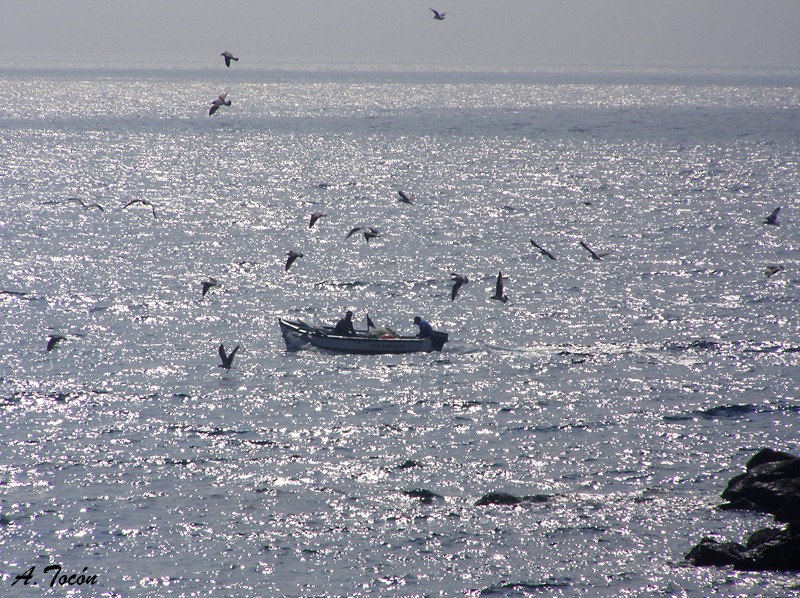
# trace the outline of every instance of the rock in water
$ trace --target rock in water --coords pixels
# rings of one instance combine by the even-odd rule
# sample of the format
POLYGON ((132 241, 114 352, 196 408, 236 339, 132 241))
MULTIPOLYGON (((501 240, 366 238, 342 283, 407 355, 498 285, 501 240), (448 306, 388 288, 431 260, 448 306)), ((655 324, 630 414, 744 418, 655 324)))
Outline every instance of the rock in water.
POLYGON ((490 492, 481 497, 475 504, 477 506, 482 506, 494 504, 505 505, 519 505, 523 500, 519 497, 509 493, 499 492, 490 492))
POLYGON ((729 501, 723 508, 739 508, 769 513, 775 515, 777 520, 783 522, 800 521, 800 458, 787 453, 764 448, 746 463, 747 472, 731 479, 721 497, 729 501))
POLYGON ((774 514, 777 521, 787 523, 784 529, 764 528, 752 533, 744 546, 734 542, 719 542, 710 538, 704 538, 686 554, 686 560, 697 566, 724 566, 731 565, 740 570, 777 571, 800 571, 800 458, 788 453, 764 448, 746 463, 746 472, 731 479, 721 496, 729 502, 719 507, 727 510, 740 509, 774 514))
POLYGON ((431 504, 435 500, 443 500, 444 497, 433 492, 425 489, 413 489, 415 490, 404 491, 403 494, 412 498, 418 499, 424 504, 431 504))

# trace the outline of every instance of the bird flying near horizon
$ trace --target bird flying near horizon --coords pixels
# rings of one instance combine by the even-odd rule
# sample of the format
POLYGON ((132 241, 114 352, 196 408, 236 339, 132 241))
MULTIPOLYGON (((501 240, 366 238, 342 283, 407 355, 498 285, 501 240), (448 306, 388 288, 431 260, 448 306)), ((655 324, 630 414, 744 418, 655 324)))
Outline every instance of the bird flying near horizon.
POLYGON ((766 278, 770 278, 774 275, 784 270, 784 266, 782 265, 771 264, 766 267, 765 272, 766 278))
POLYGON ((82 199, 75 197, 71 197, 66 200, 66 202, 77 203, 81 205, 85 210, 92 208, 97 208, 101 211, 105 211, 104 210, 103 206, 98 203, 93 203, 89 204, 85 203, 82 199))
POLYGON ((233 55, 233 54, 226 50, 221 55, 224 59, 226 67, 230 68, 231 62, 232 61, 238 61, 239 59, 233 55))
POLYGON ((773 225, 779 225, 778 216, 779 212, 781 211, 781 207, 776 207, 767 217, 764 221, 764 224, 773 225))
POLYGON ((581 246, 589 252, 591 258, 598 261, 612 253, 612 251, 603 252, 599 253, 590 248, 586 243, 581 240, 579 243, 581 246))
POLYGON ((221 367, 227 370, 231 369, 232 367, 234 356, 240 348, 238 344, 230 353, 231 354, 226 354, 223 343, 219 345, 218 351, 222 362, 218 367, 221 367))
POLYGON ((350 236, 359 231, 363 231, 363 235, 367 243, 372 238, 376 238, 381 236, 380 231, 372 227, 367 226, 359 227, 355 227, 346 235, 345 239, 349 238, 350 236))
POLYGON ((56 348, 57 344, 61 341, 66 339, 66 337, 58 334, 54 334, 49 336, 48 342, 46 347, 46 351, 49 352, 56 348))
POLYGON ((315 212, 311 214, 308 229, 312 228, 317 221, 319 219, 327 216, 327 214, 322 212, 315 212))
POLYGON ((214 277, 210 277, 202 283, 202 297, 205 297, 208 291, 213 287, 219 286, 217 281, 214 277))
POLYGON ((454 301, 461 287, 465 284, 469 283, 468 277, 466 276, 455 273, 451 273, 451 279, 454 283, 451 293, 451 301, 454 301))
POLYGON ((530 242, 534 248, 535 248, 543 255, 547 257, 552 260, 556 260, 556 257, 550 252, 539 245, 532 239, 530 239, 530 242))
POLYGON ((490 297, 491 299, 498 300, 504 303, 508 302, 508 298, 506 294, 504 294, 504 281, 502 271, 499 271, 496 282, 495 292, 493 296, 490 297))
POLYGON ((64 203, 76 203, 82 206, 84 210, 95 208, 99 209, 100 211, 104 211, 104 207, 98 203, 93 203, 89 204, 85 203, 82 199, 75 197, 70 197, 64 200, 53 200, 42 202, 41 201, 41 205, 56 205, 64 203))
POLYGON ((214 114, 221 106, 231 106, 232 103, 231 100, 226 100, 227 96, 227 93, 223 93, 215 100, 212 103, 208 113, 209 116, 214 114))
POLYGON ((152 212, 154 218, 157 218, 155 208, 153 204, 149 200, 145 199, 134 199, 127 203, 123 208, 123 210, 134 204, 138 203, 151 208, 152 212))
POLYGON ((398 190, 398 193, 400 197, 399 201, 411 205, 413 205, 413 196, 411 196, 407 194, 402 190, 398 190))
POLYGON ((286 254, 288 258, 285 265, 285 271, 288 271, 293 263, 299 258, 303 258, 303 254, 295 251, 291 250, 286 254))

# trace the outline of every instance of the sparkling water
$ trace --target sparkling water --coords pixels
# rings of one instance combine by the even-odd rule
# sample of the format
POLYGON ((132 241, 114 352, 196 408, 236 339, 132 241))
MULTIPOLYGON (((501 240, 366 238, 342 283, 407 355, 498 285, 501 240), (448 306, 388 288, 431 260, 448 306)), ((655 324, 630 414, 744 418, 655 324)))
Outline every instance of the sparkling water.
POLYGON ((199 68, 109 64, 0 67, 0 189, 0 394, 0 582, 8 595, 150 596, 475 595, 782 596, 798 589, 796 576, 685 566, 684 554, 704 536, 737 541, 773 522, 766 515, 715 510, 726 483, 761 446, 798 453, 800 365, 798 238, 800 72, 636 70, 440 71, 429 69, 199 68), (451 336, 442 353, 366 356, 287 350, 277 325, 280 317, 332 325, 350 308, 362 330, 367 318, 408 335, 418 314, 451 336), (516 506, 477 506, 478 498, 494 490, 528 498, 516 506), (220 369, 219 345, 240 347, 231 370, 220 369), (491 300, 499 270, 506 278, 507 304, 491 300), (355 226, 377 227, 380 238, 344 237, 355 226), (469 277, 454 302, 449 298, 453 272, 469 277), (209 104, 223 92, 233 103, 208 116, 209 104), (304 253, 287 272, 283 266, 290 249, 304 253), (211 276, 219 282, 203 298, 200 286, 211 276), (763 222, 780 205, 779 226, 763 222), (594 261, 578 241, 607 256, 594 261), (45 350, 51 334, 64 337, 52 351, 45 350), (555 255, 551 261, 531 245, 531 239, 555 255), (328 214, 309 229, 311 212, 328 214), (770 263, 784 268, 767 278, 770 263))

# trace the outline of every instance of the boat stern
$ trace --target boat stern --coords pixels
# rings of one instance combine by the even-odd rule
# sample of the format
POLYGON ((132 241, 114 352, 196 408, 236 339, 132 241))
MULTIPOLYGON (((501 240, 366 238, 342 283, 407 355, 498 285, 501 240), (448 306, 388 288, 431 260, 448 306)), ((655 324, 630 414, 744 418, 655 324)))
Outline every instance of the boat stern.
POLYGON ((449 337, 448 333, 437 331, 433 331, 431 338, 431 346, 432 350, 438 351, 442 351, 445 343, 447 343, 449 337))

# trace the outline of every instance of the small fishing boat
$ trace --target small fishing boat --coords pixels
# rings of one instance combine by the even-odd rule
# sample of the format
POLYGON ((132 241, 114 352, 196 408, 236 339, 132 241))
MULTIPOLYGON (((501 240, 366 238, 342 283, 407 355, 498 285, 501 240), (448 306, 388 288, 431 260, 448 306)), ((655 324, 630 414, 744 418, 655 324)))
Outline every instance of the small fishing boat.
POLYGON ((296 350, 307 344, 329 351, 360 354, 379 354, 442 351, 444 345, 448 340, 448 333, 434 331, 433 336, 426 338, 419 338, 411 336, 377 335, 369 331, 363 332, 358 331, 356 336, 342 336, 334 333, 334 328, 329 326, 312 326, 301 321, 292 321, 279 319, 280 328, 288 349, 296 350))

